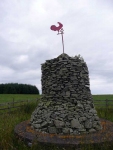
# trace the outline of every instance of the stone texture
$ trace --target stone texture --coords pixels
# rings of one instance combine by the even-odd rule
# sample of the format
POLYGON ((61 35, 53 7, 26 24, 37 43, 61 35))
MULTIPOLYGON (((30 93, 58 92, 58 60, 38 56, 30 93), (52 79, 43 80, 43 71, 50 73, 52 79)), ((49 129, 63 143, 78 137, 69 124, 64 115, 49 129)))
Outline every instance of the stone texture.
POLYGON ((64 53, 54 59, 48 60, 47 59, 46 63, 42 64, 41 71, 42 69, 42 76, 41 80, 42 86, 42 96, 39 104, 33 113, 32 113, 30 122, 32 127, 33 128, 37 131, 45 133, 66 134, 70 134, 74 135, 78 134, 85 133, 95 132, 102 129, 99 118, 97 115, 97 111, 95 109, 90 89, 89 76, 88 68, 86 64, 83 59, 79 56, 71 57, 64 53))
POLYGON ((81 128, 81 125, 78 119, 74 119, 72 120, 71 121, 71 128, 78 128, 76 129, 81 128))

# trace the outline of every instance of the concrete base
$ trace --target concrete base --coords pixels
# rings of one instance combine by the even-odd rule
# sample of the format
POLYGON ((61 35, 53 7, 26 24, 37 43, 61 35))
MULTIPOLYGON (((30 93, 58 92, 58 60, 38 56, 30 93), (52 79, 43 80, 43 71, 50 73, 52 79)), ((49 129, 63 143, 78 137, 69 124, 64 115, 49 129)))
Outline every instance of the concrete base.
POLYGON ((100 119, 103 129, 100 131, 92 133, 87 134, 73 135, 64 135, 50 134, 40 133, 30 128, 29 121, 31 120, 24 121, 15 126, 14 132, 17 138, 24 140, 25 144, 26 142, 28 146, 30 146, 32 145, 34 141, 36 141, 40 143, 47 144, 53 144, 62 146, 67 147, 67 146, 78 147, 82 144, 100 144, 107 142, 112 143, 113 141, 113 122, 104 119, 100 119))

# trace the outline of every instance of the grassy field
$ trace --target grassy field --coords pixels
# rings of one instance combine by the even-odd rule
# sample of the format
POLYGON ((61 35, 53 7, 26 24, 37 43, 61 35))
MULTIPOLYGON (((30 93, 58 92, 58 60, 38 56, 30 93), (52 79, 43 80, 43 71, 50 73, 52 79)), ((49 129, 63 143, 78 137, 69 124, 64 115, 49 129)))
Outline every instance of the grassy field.
POLYGON ((111 95, 92 95, 93 99, 96 100, 104 100, 108 99, 109 100, 113 100, 113 95, 109 94, 111 95))
POLYGON ((40 95, 36 94, 0 94, 0 103, 11 102, 12 102, 14 98, 15 101, 24 100, 29 100, 36 99, 40 97, 40 95))
MULTIPOLYGON (((0 150, 64 150, 66 149, 55 147, 57 146, 52 146, 40 145, 38 142, 37 144, 32 146, 31 148, 26 145, 25 144, 25 143, 20 140, 17 140, 14 135, 14 127, 21 122, 27 120, 31 118, 31 115, 34 110, 36 107, 37 106, 36 103, 32 102, 33 103, 28 103, 27 105, 20 107, 15 110, 15 112, 7 113, 2 114, 4 115, 0 115, 0 150)), ((113 122, 113 107, 108 108, 108 109, 99 107, 101 108, 96 107, 97 113, 98 111, 98 116, 101 118, 105 118, 113 122)), ((107 144, 102 147, 101 145, 94 146, 94 147, 90 145, 85 146, 81 146, 81 150, 111 150, 113 145, 111 146, 110 146, 106 143, 107 144)), ((10 98, 15 98, 15 100, 22 100, 23 99, 23 95, 5 95, 3 96, 2 94, 2 102, 6 102, 7 101, 12 99, 10 98), (17 99, 16 98, 17 96, 17 99)), ((112 100, 113 99, 113 95, 102 95, 98 96, 94 96, 94 99, 100 99, 101 97, 101 100, 110 99, 112 100)), ((33 98, 37 98, 37 95, 26 95, 26 98, 31 97, 31 99, 33 98)), ((77 150, 74 148, 70 148, 67 150, 77 150)), ((1 94, 0 97, 1 99, 1 94)))
MULTIPOLYGON (((8 102, 11 104, 5 105, 0 105, 0 113, 0 114, 3 113, 10 111, 13 111, 17 109, 18 108, 10 108, 10 107, 15 106, 13 107, 18 107, 18 106, 26 104, 28 102, 25 100, 29 100, 31 103, 32 101, 36 102, 36 100, 40 98, 40 95, 34 94, 0 94, 0 104, 7 103, 8 102), (9 102, 13 102, 14 99, 14 102, 19 102, 21 103, 14 103, 14 105, 9 102), (3 108, 6 108, 9 107, 10 109, 6 109, 3 108), (22 100, 24 102, 21 102, 22 100), (2 109, 3 109, 5 110, 1 110, 2 109)), ((36 103, 35 103, 36 105, 38 104, 36 103)))
MULTIPOLYGON (((0 94, 0 103, 11 102, 12 102, 14 98, 15 101, 24 100, 30 100, 39 98, 41 95, 33 94, 0 94)), ((113 95, 92 95, 93 99, 96 100, 104 100, 108 99, 109 100, 113 100, 113 95)))

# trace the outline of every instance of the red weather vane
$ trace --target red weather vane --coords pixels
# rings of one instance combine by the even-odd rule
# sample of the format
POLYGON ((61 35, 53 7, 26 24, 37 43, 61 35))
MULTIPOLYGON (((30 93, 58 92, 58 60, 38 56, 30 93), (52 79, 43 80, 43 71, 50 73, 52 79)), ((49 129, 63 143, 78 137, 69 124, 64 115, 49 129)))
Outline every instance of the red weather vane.
POLYGON ((63 51, 64 54, 64 43, 63 36, 64 32, 62 31, 64 31, 62 27, 63 27, 63 24, 59 23, 61 22, 58 22, 59 26, 57 27, 54 25, 53 25, 49 28, 54 31, 58 31, 58 34, 57 35, 61 34, 62 38, 63 51))

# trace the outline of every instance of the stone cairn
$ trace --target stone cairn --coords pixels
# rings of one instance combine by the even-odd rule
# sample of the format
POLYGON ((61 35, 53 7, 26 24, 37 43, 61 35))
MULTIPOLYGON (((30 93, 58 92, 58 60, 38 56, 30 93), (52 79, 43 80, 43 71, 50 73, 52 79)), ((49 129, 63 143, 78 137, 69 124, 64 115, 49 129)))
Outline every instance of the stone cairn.
POLYGON ((42 81, 42 96, 38 105, 34 112, 32 113, 30 121, 31 128, 39 132, 44 133, 67 135, 78 135, 76 134, 95 132, 101 130, 102 128, 100 121, 94 106, 92 97, 90 89, 89 78, 89 74, 87 66, 82 57, 78 56, 72 57, 70 57, 66 54, 64 53, 54 59, 48 60, 47 59, 45 64, 41 64, 42 76, 41 83, 42 81))

